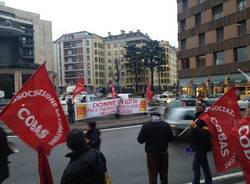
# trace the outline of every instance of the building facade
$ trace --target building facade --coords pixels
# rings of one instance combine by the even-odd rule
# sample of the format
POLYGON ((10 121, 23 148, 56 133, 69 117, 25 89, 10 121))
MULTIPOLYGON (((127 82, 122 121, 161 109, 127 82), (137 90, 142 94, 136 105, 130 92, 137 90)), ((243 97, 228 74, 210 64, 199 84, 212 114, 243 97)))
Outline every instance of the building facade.
POLYGON ((54 72, 53 57, 52 27, 52 25, 50 21, 41 20, 39 14, 23 11, 8 7, 3 4, 0 7, 0 76, 0 90, 4 91, 7 98, 9 98, 21 88, 23 83, 28 79, 38 66, 46 61, 46 67, 50 74, 51 79, 55 82, 56 80, 56 76, 54 72))
MULTIPOLYGON (((86 86, 89 92, 110 92, 112 84, 116 85, 120 92, 133 92, 135 89, 135 72, 126 67, 127 60, 126 57, 126 49, 129 44, 133 44, 140 48, 150 39, 148 35, 142 33, 139 29, 135 32, 131 31, 127 33, 121 29, 121 33, 117 35, 113 35, 109 32, 107 37, 102 37, 86 31, 66 34, 62 36, 54 42, 54 58, 59 80, 59 86, 65 91, 66 86, 72 86, 76 84, 76 80, 84 76, 86 86)), ((162 71, 155 70, 154 75, 154 83, 158 90, 160 85, 162 90, 168 86, 172 86, 176 81, 177 72, 176 69, 176 50, 167 42, 161 42, 161 45, 165 48, 168 65, 162 67, 162 71)), ((146 85, 146 81, 150 80, 150 73, 148 69, 138 70, 138 87, 139 91, 145 91, 146 85)))
POLYGON ((229 87, 233 85, 237 86, 242 93, 248 93, 248 85, 245 77, 238 72, 237 67, 248 74, 250 71, 250 64, 249 60, 250 56, 250 37, 249 33, 250 29, 250 0, 178 0, 178 39, 179 43, 178 62, 178 67, 179 87, 183 90, 181 92, 196 95, 208 96, 214 93, 222 93, 228 90, 229 87))
POLYGON ((71 86, 76 84, 77 79, 84 77, 86 87, 88 91, 92 91, 99 88, 100 90, 106 86, 106 82, 104 52, 104 39, 97 35, 85 31, 67 34, 62 36, 54 42, 54 50, 55 64, 58 69, 59 87, 64 88, 68 86, 71 86))

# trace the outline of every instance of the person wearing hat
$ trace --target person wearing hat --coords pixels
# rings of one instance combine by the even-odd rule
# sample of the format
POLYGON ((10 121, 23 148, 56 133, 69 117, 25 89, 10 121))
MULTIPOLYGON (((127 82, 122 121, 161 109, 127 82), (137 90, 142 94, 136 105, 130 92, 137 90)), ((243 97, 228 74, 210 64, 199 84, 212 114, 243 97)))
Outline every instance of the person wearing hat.
POLYGON ((168 147, 168 143, 172 141, 173 139, 173 135, 172 130, 169 124, 161 119, 161 114, 157 112, 155 112, 151 114, 151 120, 143 125, 140 131, 137 139, 140 144, 146 143, 145 144, 145 150, 147 157, 148 174, 149 178, 149 184, 157 184, 157 179, 159 173, 160 176, 161 184, 167 184, 168 182, 168 147))
POLYGON ((100 150, 101 140, 100 136, 101 134, 100 130, 96 128, 96 123, 95 121, 91 121, 87 123, 88 127, 88 132, 87 130, 86 136, 88 144, 89 145, 93 148, 100 150))
POLYGON ((0 184, 6 179, 9 178, 9 173, 8 160, 8 156, 14 152, 9 148, 8 144, 7 137, 6 133, 3 128, 0 127, 0 184))
POLYGON ((67 136, 66 140, 67 146, 72 152, 67 154, 66 157, 70 158, 70 160, 64 172, 61 180, 61 184, 104 184, 105 182, 106 163, 106 160, 103 154, 99 151, 95 149, 92 149, 87 143, 84 132, 78 129, 74 129, 70 131, 70 132, 67 136))
POLYGON ((207 158, 207 153, 212 150, 212 145, 210 139, 210 134, 208 130, 208 128, 206 124, 203 120, 199 119, 199 116, 204 112, 206 108, 203 104, 197 104, 196 107, 195 119, 190 125, 191 130, 190 131, 190 146, 192 150, 194 153, 194 157, 192 166, 194 177, 193 175, 193 180, 192 184, 200 184, 200 168, 202 168, 204 173, 205 179, 205 184, 212 184, 212 177, 207 158))

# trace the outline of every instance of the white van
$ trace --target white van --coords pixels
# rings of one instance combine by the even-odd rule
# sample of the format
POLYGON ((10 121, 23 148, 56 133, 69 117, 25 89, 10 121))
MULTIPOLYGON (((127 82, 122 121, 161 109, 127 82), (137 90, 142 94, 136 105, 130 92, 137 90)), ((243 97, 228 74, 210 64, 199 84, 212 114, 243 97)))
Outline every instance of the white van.
POLYGON ((122 99, 127 99, 132 98, 132 94, 130 93, 126 93, 122 94, 117 94, 118 97, 122 99))

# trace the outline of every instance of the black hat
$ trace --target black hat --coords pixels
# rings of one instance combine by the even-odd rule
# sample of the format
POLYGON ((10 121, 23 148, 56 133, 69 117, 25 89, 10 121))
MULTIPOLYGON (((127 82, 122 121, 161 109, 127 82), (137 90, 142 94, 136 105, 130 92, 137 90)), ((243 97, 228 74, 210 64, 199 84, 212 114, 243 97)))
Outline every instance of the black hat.
POLYGON ((84 132, 82 130, 78 129, 72 129, 67 136, 66 140, 68 148, 72 150, 73 151, 80 149, 86 145, 86 141, 84 132))
POLYGON ((158 112, 153 112, 152 111, 151 116, 156 116, 160 117, 162 115, 158 112))

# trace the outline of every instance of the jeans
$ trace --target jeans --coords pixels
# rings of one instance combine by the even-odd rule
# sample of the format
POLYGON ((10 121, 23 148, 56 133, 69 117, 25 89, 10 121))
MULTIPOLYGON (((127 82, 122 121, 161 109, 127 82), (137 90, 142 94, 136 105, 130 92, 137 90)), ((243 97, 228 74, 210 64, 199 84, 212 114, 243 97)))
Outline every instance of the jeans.
POLYGON ((69 123, 73 124, 75 121, 74 112, 68 112, 68 115, 69 123))
POLYGON ((200 167, 202 168, 204 173, 205 179, 205 184, 212 184, 212 178, 210 170, 208 163, 207 157, 207 153, 203 152, 198 152, 198 151, 194 153, 193 167, 193 171, 194 175, 192 184, 200 184, 200 167))
POLYGON ((165 153, 153 154, 147 154, 147 162, 148 170, 149 180, 149 184, 157 184, 157 179, 158 173, 160 176, 161 184, 168 184, 168 154, 166 151, 165 153))

